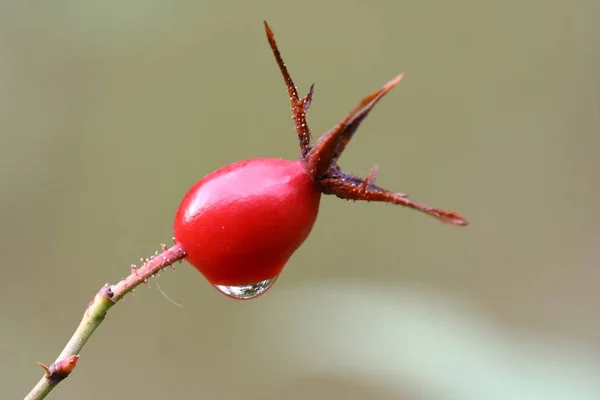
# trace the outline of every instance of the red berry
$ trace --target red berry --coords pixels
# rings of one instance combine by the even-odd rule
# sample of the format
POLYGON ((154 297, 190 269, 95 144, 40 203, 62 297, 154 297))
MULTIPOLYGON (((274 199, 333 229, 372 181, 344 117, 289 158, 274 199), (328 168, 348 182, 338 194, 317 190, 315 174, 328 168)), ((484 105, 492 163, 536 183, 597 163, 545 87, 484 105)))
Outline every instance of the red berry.
POLYGON ((306 172, 300 161, 263 158, 243 161, 232 164, 213 172, 194 185, 184 198, 175 219, 174 231, 176 240, 185 249, 187 261, 193 265, 214 285, 231 286, 249 285, 277 277, 294 251, 302 244, 310 232, 317 217, 321 193, 315 182, 306 172))
POLYGON ((290 257, 309 235, 317 216, 321 194, 332 194, 343 199, 387 202, 412 208, 430 215, 443 222, 454 225, 466 225, 467 221, 455 213, 416 203, 403 194, 392 192, 375 184, 377 167, 373 168, 367 178, 363 179, 342 171, 337 163, 339 158, 359 126, 379 100, 401 81, 403 74, 390 81, 380 89, 367 96, 350 112, 348 116, 311 146, 311 135, 306 120, 313 94, 313 85, 304 99, 300 97, 279 52, 272 32, 265 21, 267 37, 287 87, 301 151, 299 161, 266 158, 246 160, 229 165, 210 174, 193 186, 183 199, 176 216, 174 225, 175 239, 186 253, 186 260, 197 268, 217 289, 230 296, 241 299, 253 298, 265 292, 274 282, 290 257))

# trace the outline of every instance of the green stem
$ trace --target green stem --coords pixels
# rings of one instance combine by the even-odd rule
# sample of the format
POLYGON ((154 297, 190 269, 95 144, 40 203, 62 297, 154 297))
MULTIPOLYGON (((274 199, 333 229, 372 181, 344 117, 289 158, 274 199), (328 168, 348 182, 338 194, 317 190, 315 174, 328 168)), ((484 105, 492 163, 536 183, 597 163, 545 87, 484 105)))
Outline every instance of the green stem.
MULTIPOLYGON (((178 243, 169 248, 163 245, 163 251, 148 260, 139 268, 132 267, 132 273, 113 286, 104 286, 96 295, 85 311, 81 321, 71 338, 58 357, 53 365, 73 355, 77 355, 96 329, 104 319, 109 309, 129 292, 164 268, 185 257, 185 251, 178 243)), ((68 375, 60 376, 47 372, 24 399, 27 400, 42 400, 68 375)))

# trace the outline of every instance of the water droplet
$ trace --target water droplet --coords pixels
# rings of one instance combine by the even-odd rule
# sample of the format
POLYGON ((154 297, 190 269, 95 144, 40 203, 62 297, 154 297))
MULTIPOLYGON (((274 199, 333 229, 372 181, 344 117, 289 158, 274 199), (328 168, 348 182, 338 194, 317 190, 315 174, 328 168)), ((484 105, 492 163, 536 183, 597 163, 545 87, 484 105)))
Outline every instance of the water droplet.
POLYGON ((217 290, 230 297, 241 300, 247 300, 252 299, 264 293, 274 284, 277 279, 277 276, 272 278, 255 283, 251 284, 241 285, 237 286, 219 285, 214 285, 217 290))

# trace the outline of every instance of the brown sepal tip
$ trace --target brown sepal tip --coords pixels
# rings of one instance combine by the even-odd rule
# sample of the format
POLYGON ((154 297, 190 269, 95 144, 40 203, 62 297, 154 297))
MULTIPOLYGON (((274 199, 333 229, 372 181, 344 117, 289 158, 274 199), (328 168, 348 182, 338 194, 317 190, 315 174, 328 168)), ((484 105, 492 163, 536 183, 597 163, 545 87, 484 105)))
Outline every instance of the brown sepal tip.
POLYGON ((291 103, 293 117, 300 144, 302 162, 308 174, 313 178, 324 194, 331 194, 343 199, 350 200, 374 201, 395 204, 414 209, 434 217, 440 221, 454 226, 465 226, 469 223, 459 214, 418 203, 409 199, 407 195, 394 192, 374 184, 378 169, 374 167, 366 178, 360 178, 342 171, 338 164, 338 160, 360 125, 377 103, 403 79, 404 74, 400 74, 388 82, 380 89, 372 92, 361 100, 342 121, 322 136, 311 147, 311 133, 306 120, 306 114, 313 97, 313 85, 305 97, 301 98, 277 46, 273 32, 265 20, 265 29, 268 41, 287 88, 291 103))

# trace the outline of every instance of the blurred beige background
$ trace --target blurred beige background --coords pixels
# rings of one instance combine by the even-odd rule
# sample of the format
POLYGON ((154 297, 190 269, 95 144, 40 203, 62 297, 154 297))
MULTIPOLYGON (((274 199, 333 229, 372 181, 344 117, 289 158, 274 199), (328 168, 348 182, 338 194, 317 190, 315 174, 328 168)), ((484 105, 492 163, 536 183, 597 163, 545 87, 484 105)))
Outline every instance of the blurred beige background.
POLYGON ((42 374, 35 361, 52 362, 76 326, 86 304, 102 284, 119 280, 139 258, 149 256, 172 236, 172 220, 181 197, 194 182, 212 170, 239 159, 262 156, 296 158, 299 150, 288 110, 287 95, 263 33, 262 19, 269 20, 294 79, 302 92, 316 81, 315 99, 308 119, 316 136, 338 122, 361 97, 402 71, 406 80, 376 108, 353 141, 342 161, 345 170, 365 175, 373 163, 380 163, 379 182, 425 203, 456 210, 472 222, 467 229, 452 228, 409 210, 376 204, 349 203, 327 196, 311 237, 290 261, 280 280, 268 294, 251 302, 235 302, 218 293, 186 263, 160 277, 161 288, 185 307, 176 308, 151 284, 114 308, 82 353, 78 369, 49 397, 56 399, 333 399, 588 400, 600 398, 599 248, 600 244, 600 1, 425 1, 185 2, 164 0, 85 2, 75 0, 58 2, 0 2, 0 218, 0 240, 3 274, 0 286, 0 376, 2 398, 22 398, 42 374))

